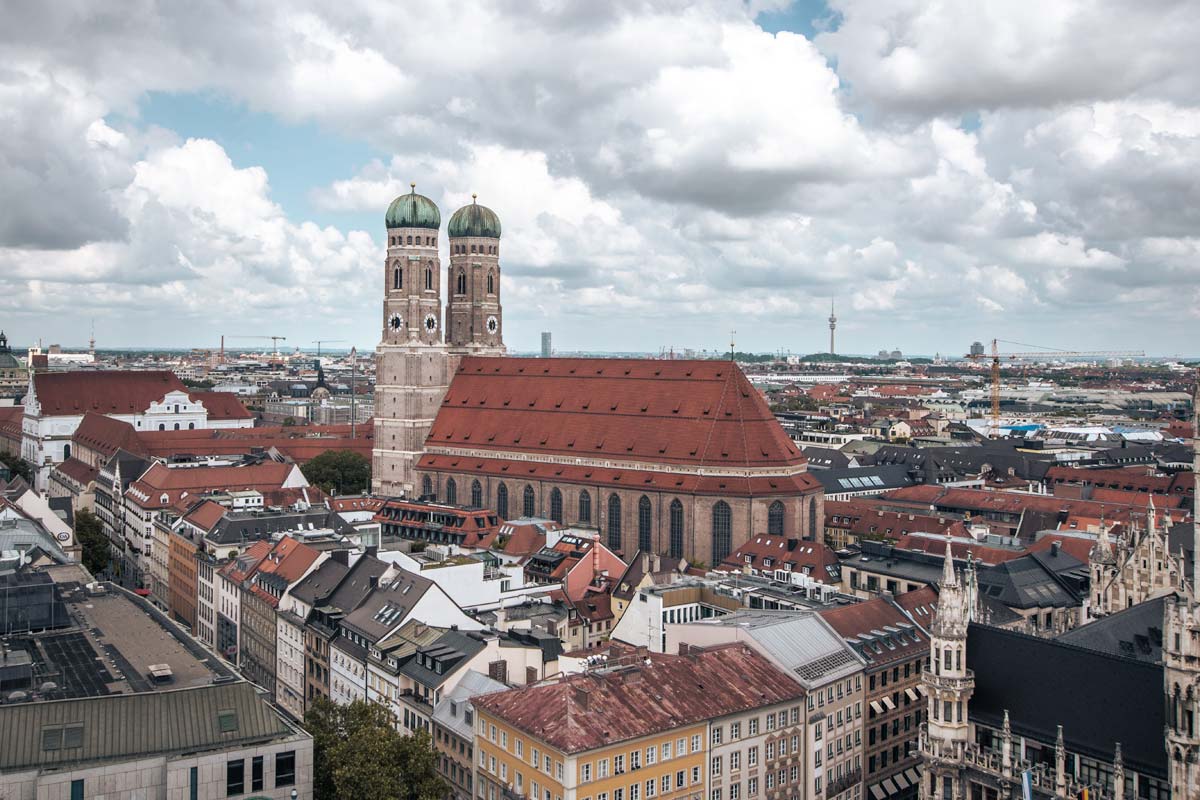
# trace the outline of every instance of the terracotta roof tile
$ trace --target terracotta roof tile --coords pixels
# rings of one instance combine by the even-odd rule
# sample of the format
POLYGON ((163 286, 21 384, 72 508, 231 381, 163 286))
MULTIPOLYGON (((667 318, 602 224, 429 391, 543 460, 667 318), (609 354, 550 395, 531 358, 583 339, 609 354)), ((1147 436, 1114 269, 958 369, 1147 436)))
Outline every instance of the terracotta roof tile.
POLYGON ((34 392, 44 415, 81 415, 90 410, 101 413, 122 414, 140 413, 172 391, 187 392, 186 388, 177 376, 169 371, 69 371, 37 373, 33 377, 34 392))

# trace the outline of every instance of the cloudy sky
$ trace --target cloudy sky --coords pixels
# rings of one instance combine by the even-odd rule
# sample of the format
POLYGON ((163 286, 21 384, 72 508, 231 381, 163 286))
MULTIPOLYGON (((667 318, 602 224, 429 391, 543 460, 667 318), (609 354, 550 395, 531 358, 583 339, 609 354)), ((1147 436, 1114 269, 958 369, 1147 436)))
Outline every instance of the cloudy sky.
POLYGON ((962 353, 972 340, 992 337, 1066 348, 1141 348, 1153 354, 1200 353, 1200 19, 1191 0, 1144 0, 1136 9, 1115 0, 865 0, 597 2, 588 0, 257 2, 119 3, 8 0, 0 13, 0 320, 14 342, 84 343, 93 318, 100 345, 215 346, 220 335, 280 334, 294 344, 342 338, 369 349, 379 338, 385 207, 412 180, 448 214, 475 193, 502 218, 506 340, 512 350, 535 350, 541 330, 551 330, 560 350, 726 349, 733 328, 739 350, 823 350, 829 302, 837 298, 840 350, 962 353))

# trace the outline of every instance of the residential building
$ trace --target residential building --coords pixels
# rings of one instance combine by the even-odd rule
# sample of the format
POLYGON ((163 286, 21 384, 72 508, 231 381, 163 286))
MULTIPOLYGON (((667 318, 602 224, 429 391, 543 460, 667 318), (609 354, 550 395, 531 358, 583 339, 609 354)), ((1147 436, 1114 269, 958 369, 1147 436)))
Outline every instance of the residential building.
POLYGON ((474 753, 475 717, 473 698, 506 690, 508 686, 474 670, 468 670, 454 687, 434 707, 432 722, 432 737, 438 753, 438 771, 450 787, 449 800, 473 800, 476 780, 476 761, 474 753))

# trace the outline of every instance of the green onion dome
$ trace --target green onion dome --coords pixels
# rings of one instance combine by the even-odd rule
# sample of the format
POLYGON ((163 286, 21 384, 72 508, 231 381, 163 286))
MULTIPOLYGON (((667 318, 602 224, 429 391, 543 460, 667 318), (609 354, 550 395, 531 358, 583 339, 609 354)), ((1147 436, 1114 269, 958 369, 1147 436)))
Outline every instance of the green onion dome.
POLYGON ((425 228, 435 230, 439 229, 441 220, 439 211, 435 203, 428 198, 415 192, 415 183, 412 183, 412 191, 408 194, 399 196, 391 202, 386 214, 386 228, 425 228))
POLYGON ((499 239, 501 235, 501 226, 498 216, 490 209, 475 202, 476 195, 472 194, 473 202, 457 210, 450 219, 448 226, 448 234, 450 238, 465 237, 483 237, 499 239))

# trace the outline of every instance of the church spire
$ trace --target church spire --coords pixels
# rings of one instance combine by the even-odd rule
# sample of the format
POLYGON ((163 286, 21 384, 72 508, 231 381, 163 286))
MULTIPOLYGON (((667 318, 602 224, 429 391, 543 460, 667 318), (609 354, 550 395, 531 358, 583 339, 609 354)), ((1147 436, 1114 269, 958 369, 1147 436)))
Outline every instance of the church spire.
POLYGON ((943 588, 950 587, 958 588, 958 583, 957 576, 955 571, 950 540, 947 538, 945 557, 943 568, 943 575, 940 584, 943 588))

